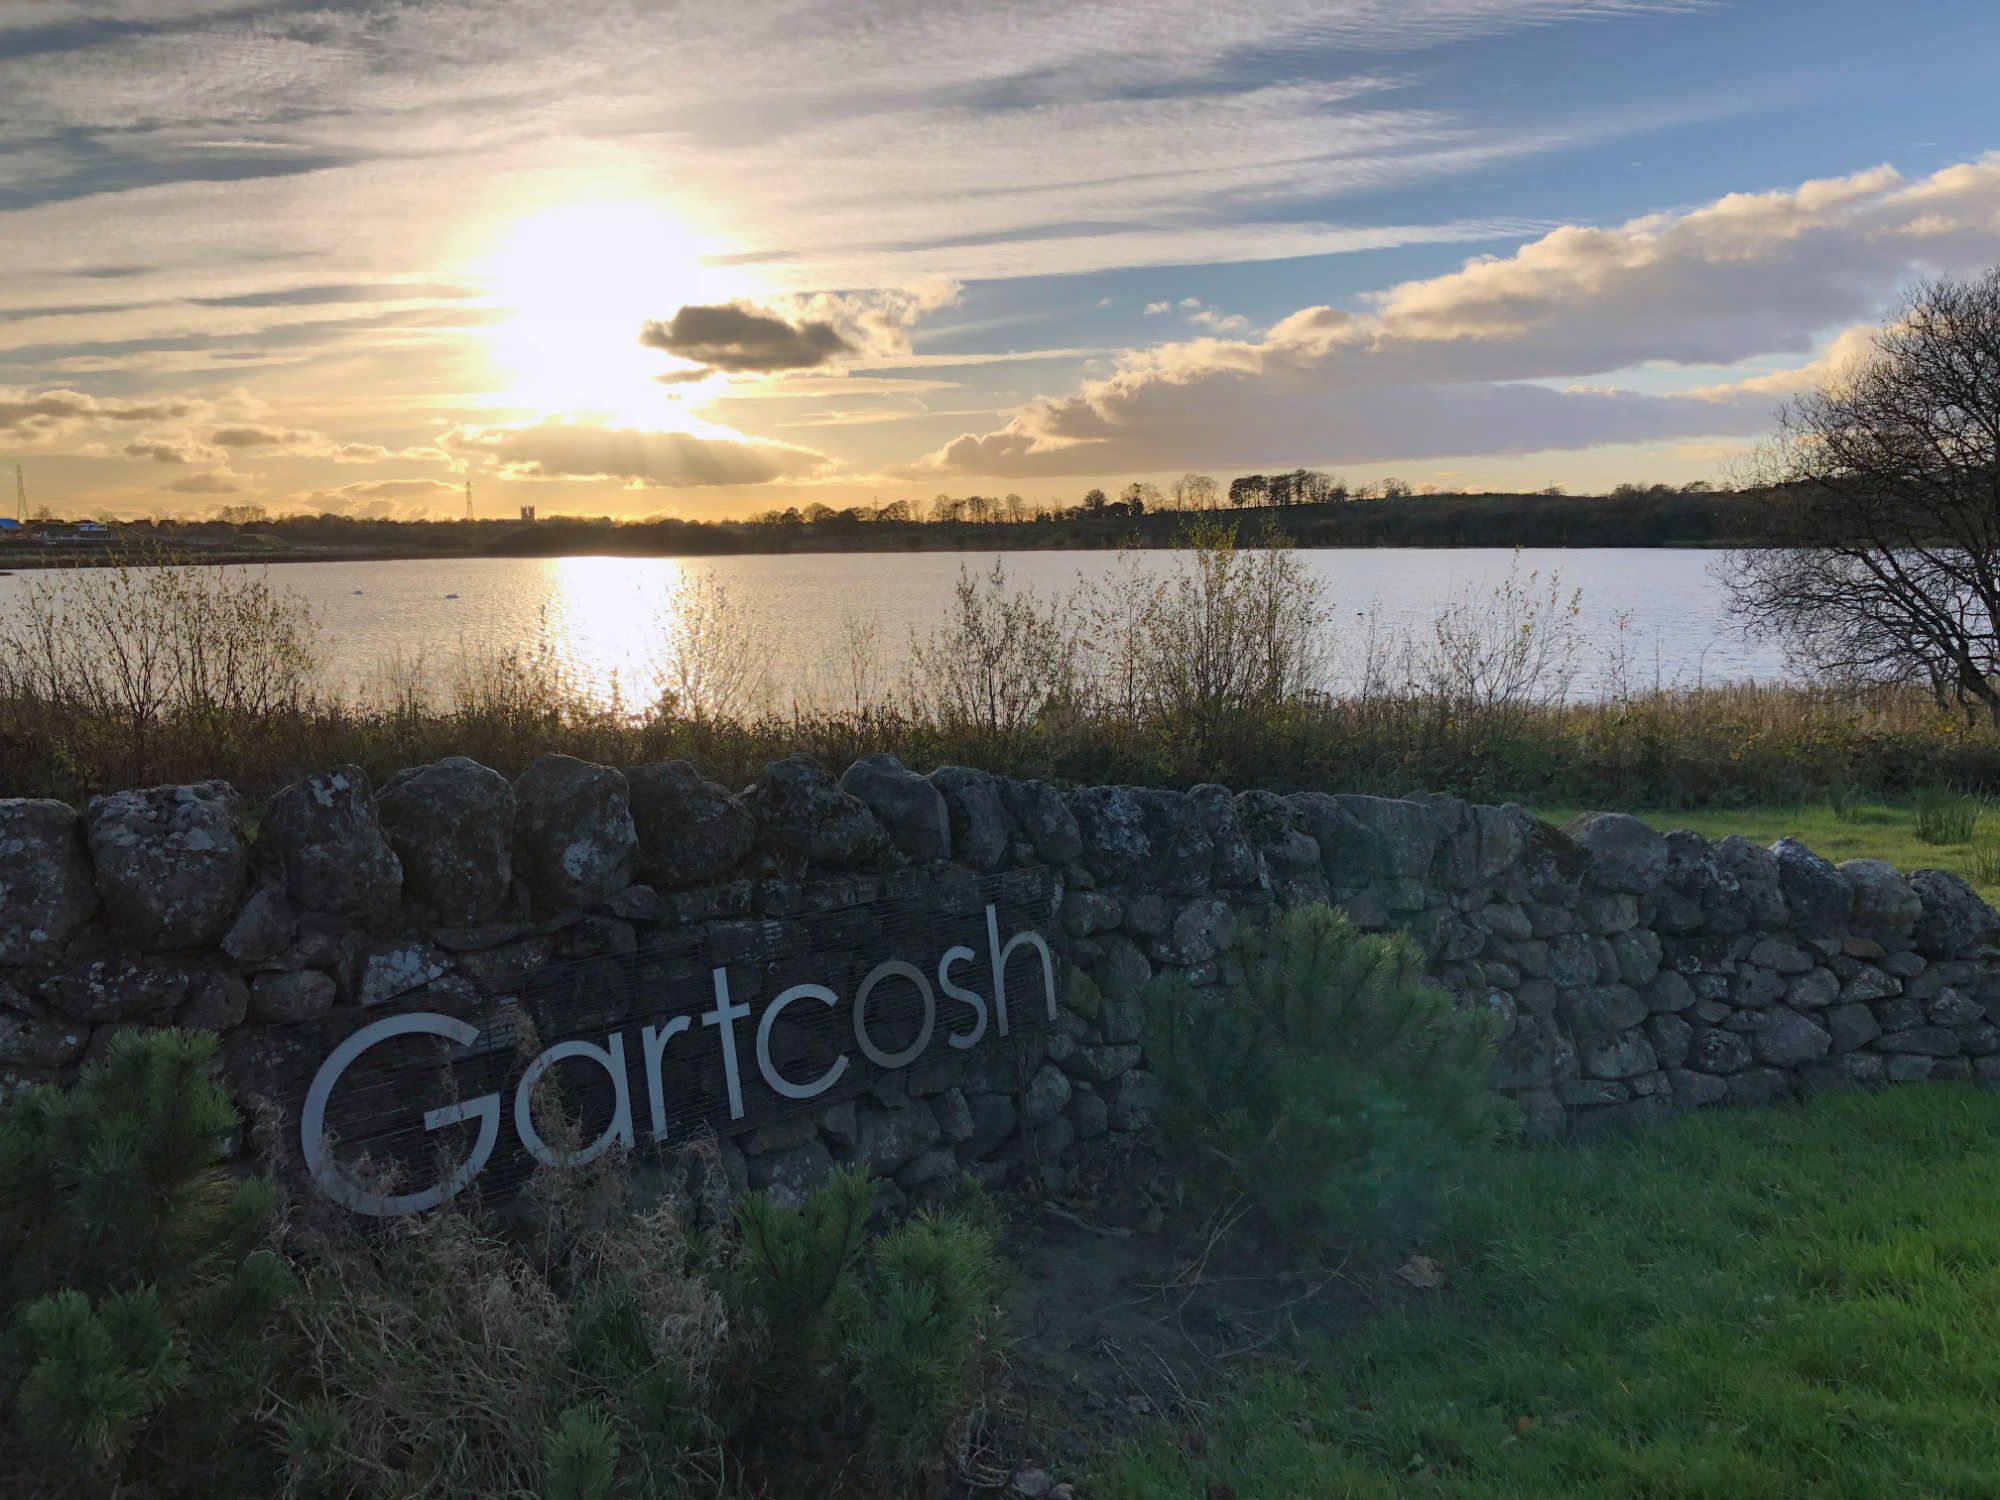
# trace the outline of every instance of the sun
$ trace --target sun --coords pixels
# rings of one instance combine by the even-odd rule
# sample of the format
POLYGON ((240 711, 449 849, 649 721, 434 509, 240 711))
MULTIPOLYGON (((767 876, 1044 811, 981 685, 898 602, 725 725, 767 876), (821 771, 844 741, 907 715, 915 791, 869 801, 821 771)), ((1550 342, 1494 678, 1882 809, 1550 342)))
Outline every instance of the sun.
POLYGON ((588 413, 627 422, 658 425, 672 400, 656 378, 670 362, 638 341, 645 320, 669 316, 683 304, 730 300, 748 292, 739 272, 705 262, 712 249, 682 220, 651 199, 572 203, 516 220, 500 232, 484 274, 501 319, 489 333, 489 351, 500 387, 495 404, 548 412, 588 413))

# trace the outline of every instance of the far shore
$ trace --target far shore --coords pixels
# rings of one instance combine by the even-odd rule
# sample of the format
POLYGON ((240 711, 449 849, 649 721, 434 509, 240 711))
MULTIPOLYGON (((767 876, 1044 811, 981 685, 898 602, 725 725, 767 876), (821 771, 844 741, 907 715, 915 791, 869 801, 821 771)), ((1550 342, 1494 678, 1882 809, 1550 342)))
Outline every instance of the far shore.
POLYGON ((700 521, 551 517, 540 520, 392 521, 325 515, 249 521, 165 521, 116 524, 106 537, 46 539, 40 530, 0 543, 0 573, 59 567, 145 565, 162 562, 248 565, 505 557, 621 556, 675 558, 739 555, 1170 548, 1196 520, 1234 521, 1246 542, 1267 527, 1293 545, 1309 548, 1723 548, 1745 545, 1761 530, 1769 500, 1733 492, 1655 492, 1611 496, 1521 495, 1439 495, 1191 513, 1170 510, 998 523, 857 521, 838 512, 816 521, 700 521))

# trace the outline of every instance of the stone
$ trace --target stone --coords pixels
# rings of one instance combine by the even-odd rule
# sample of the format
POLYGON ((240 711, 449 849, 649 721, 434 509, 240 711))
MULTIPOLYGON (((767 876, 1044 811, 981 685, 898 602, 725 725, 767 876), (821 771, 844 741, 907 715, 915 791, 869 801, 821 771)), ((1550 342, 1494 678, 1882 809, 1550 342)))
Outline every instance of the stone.
MULTIPOLYGON (((1716 841, 1710 853, 1726 885, 1733 881, 1735 889, 1728 903, 1734 916, 1739 916, 1749 928, 1769 931, 1787 927, 1790 921, 1783 894, 1777 862, 1771 851, 1738 834, 1716 841)), ((1704 917, 1711 915, 1711 908, 1704 906, 1704 917)))
POLYGON ((255 965, 268 963, 280 957, 290 946, 294 929, 295 914, 283 891, 273 885, 264 885, 254 890, 221 940, 222 951, 241 965, 255 965))
POLYGON ((1770 851, 1777 866, 1779 885, 1795 931, 1805 937, 1833 937, 1843 934, 1851 919, 1852 893, 1847 881, 1836 867, 1795 839, 1785 838, 1773 844, 1770 851))
POLYGON ((1925 1013, 1933 1023, 1958 1028, 1984 1023, 1985 1007, 1955 988, 1945 987, 1925 1005, 1925 1013))
POLYGON ((1826 1057, 1832 1045, 1832 1037, 1829 1031, 1808 1017, 1780 1005, 1768 1012, 1768 1023, 1752 1035, 1752 1053, 1758 1061, 1780 1067, 1794 1067, 1826 1057))
POLYGON ((807 864, 849 869, 875 863, 891 847, 886 830, 865 803, 841 790, 824 768, 809 755, 798 754, 767 765, 763 778, 744 792, 741 801, 754 819, 763 841, 779 854, 807 864))
POLYGON ((965 1095, 961 1089, 954 1087, 946 1090, 936 1098, 932 1106, 942 1140, 954 1144, 965 1141, 973 1135, 975 1128, 973 1116, 965 1095))
POLYGON ((1816 956, 1798 942, 1780 936, 1766 936, 1758 940, 1748 953, 1748 962, 1786 976, 1804 973, 1816 967, 1816 956))
POLYGON ((949 816, 952 859, 984 873, 1003 865, 1013 837, 996 778, 984 771, 960 766, 944 766, 931 773, 928 781, 942 794, 949 816))
POLYGON ((1045 782, 998 778, 1000 797, 1012 824, 1030 846, 1036 858, 1046 864, 1061 866, 1075 863, 1081 857, 1083 842, 1077 822, 1059 791, 1045 782))
POLYGON ((90 1027, 53 1018, 44 1019, 11 1011, 0 1011, 0 1064, 33 1070, 52 1070, 63 1067, 82 1056, 91 1039, 90 1027))
POLYGON ((1829 968, 1816 967, 1803 973, 1796 974, 1786 983, 1784 1002, 1797 1008, 1808 1009, 1830 1005, 1838 998, 1840 989, 1839 979, 1829 968))
POLYGON ((98 893, 114 928, 148 950, 214 945, 227 932, 238 911, 249 866, 249 853, 242 834, 240 798, 225 782, 124 791, 92 799, 83 818, 98 893))
POLYGON ((1646 929, 1637 929, 1619 933, 1609 941, 1618 976, 1623 983, 1637 987, 1647 986, 1660 973, 1662 962, 1662 943, 1657 933, 1646 929))
POLYGON ((1908 881, 1923 910, 1911 933, 1921 950, 1938 958, 1954 958, 1971 955, 1993 946, 2000 937, 2000 917, 1962 878, 1941 870, 1929 869, 1915 872, 1908 881))
POLYGON ((1923 904, 1916 891, 1895 867, 1884 861, 1871 859, 1854 859, 1842 863, 1838 868, 1853 893, 1852 920, 1855 926, 1865 929, 1904 928, 1913 926, 1923 915, 1923 904))
POLYGON ((526 888, 537 911, 552 912, 601 904, 630 885, 637 840, 626 778, 617 770, 561 755, 545 754, 537 759, 513 784, 516 806, 513 838, 515 878, 526 888))
POLYGON ((42 995, 52 1007, 71 1019, 94 1024, 142 1015, 168 1015, 189 995, 196 975, 188 966, 173 961, 122 954, 106 954, 76 961, 42 985, 42 995))
POLYGON ((1645 1033, 1635 1027, 1611 1037, 1579 1036, 1577 1043, 1580 1067, 1586 1076, 1603 1079, 1622 1079, 1652 1072, 1659 1066, 1659 1061, 1645 1033))
POLYGON ((1841 986, 1840 999, 1847 1001, 1868 1001, 1886 999, 1901 994, 1902 985, 1900 981, 1872 966, 1862 966, 1841 986))
POLYGON ((513 876, 513 833, 517 812, 514 788, 502 774, 468 757, 454 756, 396 773, 375 796, 376 816, 402 867, 405 899, 421 907, 440 924, 470 927, 497 916, 504 906, 513 876))
POLYGON ((880 822, 894 846, 911 860, 925 862, 952 858, 952 824, 943 792, 933 781, 908 769, 894 754, 875 753, 856 760, 839 779, 840 788, 866 805, 880 822))
POLYGON ((289 897, 300 907, 335 914, 363 922, 380 921, 394 910, 402 895, 403 869, 377 818, 368 777, 359 767, 349 765, 303 779, 280 790, 265 809, 256 844, 256 856, 280 874, 289 897))
POLYGON ((1886 1078, 1889 1083, 1900 1083, 1926 1081, 1932 1077, 1938 1060, 1930 1056, 1914 1055, 1896 1055, 1886 1059, 1886 1078))
POLYGON ((1663 970, 1644 986, 1644 993, 1650 1009, 1656 1012, 1682 1011, 1693 1007, 1697 998, 1687 979, 1678 973, 1663 970))
POLYGON ((956 1174, 957 1162, 955 1154, 948 1147, 934 1146, 922 1151, 894 1174, 897 1186, 904 1189, 914 1189, 950 1180, 956 1174))
POLYGON ((1193 899, 1176 915, 1170 933, 1160 941, 1157 952, 1160 961, 1178 967, 1187 968, 1212 961, 1219 956, 1233 926, 1234 918, 1231 907, 1220 899, 1210 897, 1193 899))
POLYGON ((1749 1041, 1738 1033, 1715 1026, 1696 1026, 1693 1032, 1688 1058, 1689 1066, 1697 1071, 1711 1073, 1730 1073, 1748 1066, 1753 1059, 1749 1041))
POLYGON ((793 1209, 801 1208, 812 1194, 831 1183, 835 1166, 825 1145, 815 1139, 791 1148, 747 1159, 747 1174, 750 1185, 764 1193, 776 1207, 793 1209))
POLYGON ((1699 1108, 1721 1102, 1729 1093, 1726 1079, 1701 1072, 1684 1069, 1668 1069, 1668 1076, 1676 1103, 1684 1108, 1699 1108))
POLYGON ((1607 891, 1646 894, 1658 886, 1666 873, 1668 851, 1665 837, 1638 819, 1619 813, 1582 814, 1563 828, 1564 834, 1589 856, 1589 881, 1607 891))
POLYGON ((1550 1088, 1526 1089, 1513 1097, 1521 1113, 1522 1136, 1531 1141, 1559 1141, 1566 1135, 1568 1126, 1568 1111, 1550 1088))
POLYGON ((441 978, 451 971, 453 960, 438 949, 427 943, 408 941, 381 946, 365 954, 360 961, 356 985, 356 1000, 363 1008, 379 1005, 421 988, 441 978))
POLYGON ((1123 921, 1123 908, 1116 898, 1106 893, 1093 890, 1071 890, 1064 895, 1062 910, 1065 929, 1072 937, 1081 938, 1117 929, 1123 921))
POLYGON ((940 1129, 935 1112, 927 1103, 919 1101, 895 1108, 883 1108, 864 1103, 857 1110, 857 1137, 854 1150, 855 1158, 877 1175, 890 1175, 939 1139, 940 1129))
POLYGON ((338 988, 332 976, 320 971, 310 969, 259 974, 250 982, 249 1012, 258 1022, 273 1024, 295 1022, 325 1013, 336 1004, 338 988))
POLYGON ((819 1134, 819 1123, 809 1114, 802 1114, 761 1126, 740 1141, 745 1157, 754 1157, 774 1151, 787 1150, 817 1138, 819 1134))
POLYGON ((1139 1064, 1142 1050, 1136 1045, 1082 1045, 1060 1063, 1064 1072, 1075 1078, 1094 1084, 1102 1085, 1139 1064))
POLYGON ((1637 1026, 1646 1016, 1650 1008, 1645 1000, 1629 986, 1614 984, 1571 990, 1564 995, 1560 1008, 1573 1029, 1579 1033, 1588 1032, 1601 1036, 1610 1036, 1637 1026))
MULTIPOLYGON (((1436 811, 1416 801, 1347 794, 1328 798, 1339 818, 1329 816, 1322 803, 1310 803, 1320 814, 1309 827, 1321 847, 1323 862, 1330 884, 1351 886, 1379 876, 1421 881, 1426 879, 1445 830, 1436 811)), ((1304 802, 1318 794, 1303 794, 1294 801, 1304 802)))
POLYGON ((856 1101, 848 1100, 828 1108, 820 1117, 820 1127, 823 1134, 837 1146, 844 1150, 852 1149, 858 1138, 858 1107, 856 1101))
POLYGON ((758 840, 757 824, 750 811, 722 787, 703 778, 692 764, 682 760, 641 765, 626 772, 630 811, 638 844, 636 871, 659 889, 673 890, 722 882, 750 856, 758 840))
POLYGON ((1549 946, 1549 978, 1561 988, 1577 988, 1595 984, 1600 977, 1597 949, 1586 935, 1572 932, 1558 936, 1549 946))
POLYGON ((548 934, 534 934, 513 942, 482 950, 461 952, 455 956, 460 971, 488 994, 504 994, 519 990, 528 979, 551 961, 555 947, 555 936, 548 934))
POLYGON ((1096 940, 1101 950, 1101 957, 1091 974, 1106 995, 1121 998, 1132 995, 1152 978, 1152 965, 1134 942, 1121 933, 1105 933, 1096 940))
POLYGON ((973 1130, 964 1143, 967 1154, 975 1159, 989 1156, 1015 1134, 1018 1118, 1017 1108, 1013 1099, 1002 1093, 985 1092, 967 1095, 967 1103, 972 1116, 973 1130))
POLYGON ((1650 1016, 1645 1024, 1647 1033, 1652 1042, 1655 1054, 1662 1066, 1669 1069, 1680 1068, 1688 1059, 1692 1043, 1693 1027, 1677 1014, 1662 1013, 1650 1016))
POLYGON ((1215 848, 1211 879, 1217 888, 1238 890, 1264 888, 1269 884, 1254 846, 1239 818, 1235 799, 1226 788, 1213 784, 1201 784, 1189 790, 1186 801, 1215 848))
POLYGON ((1060 1114, 1071 1098, 1072 1087, 1066 1074, 1054 1064, 1045 1063, 1032 1074, 1025 1092, 1025 1119, 1030 1126, 1040 1125, 1060 1114))
POLYGON ((1138 1131, 1151 1129, 1158 1123, 1164 1104, 1164 1091, 1154 1074, 1136 1069, 1119 1076, 1105 1092, 1110 1129, 1121 1131, 1138 1131))
POLYGON ((1585 932, 1602 935, 1622 934, 1636 926, 1638 921, 1638 898, 1629 893, 1621 892, 1587 891, 1579 896, 1577 912, 1579 928, 1585 932))
POLYGON ((98 899, 79 814, 65 803, 43 799, 0 799, 0 965, 44 964, 59 955, 65 942, 96 910, 98 899))
POLYGON ((182 1002, 175 1015, 174 1024, 184 1029, 226 1033, 243 1023, 248 1013, 249 987, 239 975, 226 971, 216 971, 195 979, 190 995, 182 1002))
POLYGON ((1825 1024, 1831 1037, 1833 1050, 1844 1053, 1852 1051, 1870 1043, 1882 1034, 1882 1029, 1868 1005, 1859 1003, 1851 1003, 1833 1007, 1825 1013, 1825 1024))
POLYGON ((1960 1040, 1954 1032, 1942 1026, 1928 1025, 1885 1033, 1874 1040, 1873 1046, 1878 1051, 1886 1053, 1905 1053, 1936 1057, 1955 1056, 1962 1050, 1960 1040))
POLYGON ((1067 1116, 1074 1126, 1078 1140, 1092 1140, 1103 1136, 1109 1131, 1109 1109, 1103 1095, 1089 1088, 1079 1087, 1073 1093, 1067 1116))
POLYGON ((1123 902, 1123 930, 1137 938, 1156 938, 1164 936, 1170 930, 1176 911, 1161 894, 1142 891, 1129 894, 1123 902))

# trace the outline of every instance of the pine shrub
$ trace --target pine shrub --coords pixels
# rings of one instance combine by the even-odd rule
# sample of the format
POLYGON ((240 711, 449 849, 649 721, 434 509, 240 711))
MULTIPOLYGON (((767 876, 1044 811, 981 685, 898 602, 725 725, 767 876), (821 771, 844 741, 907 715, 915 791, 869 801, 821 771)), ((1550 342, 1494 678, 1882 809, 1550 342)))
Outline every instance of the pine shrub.
POLYGON ((33 1493, 143 1485, 162 1495, 212 1494, 250 1481, 266 1461, 255 1414, 283 1357, 275 1319, 295 1288, 288 1266, 273 1251, 276 1197, 268 1181, 231 1176, 223 1155, 238 1122, 227 1096, 212 1076, 217 1041, 211 1034, 158 1031, 122 1034, 70 1091, 38 1086, 16 1097, 0 1118, 0 1262, 6 1317, 7 1473, 33 1493))
POLYGON ((1263 931, 1241 924, 1232 938, 1226 971, 1242 976, 1235 983, 1198 990, 1175 978, 1154 980, 1140 994, 1151 1063, 1167 1092, 1172 1127, 1186 1146, 1251 1199, 1280 1234, 1319 1241, 1387 1243, 1421 1228, 1435 1210, 1455 1168, 1472 1148, 1505 1132, 1510 1108, 1486 1087, 1496 1038, 1488 1016, 1458 1010, 1447 993, 1423 980, 1423 954, 1406 936, 1362 934, 1337 909, 1321 904, 1285 913, 1263 931))

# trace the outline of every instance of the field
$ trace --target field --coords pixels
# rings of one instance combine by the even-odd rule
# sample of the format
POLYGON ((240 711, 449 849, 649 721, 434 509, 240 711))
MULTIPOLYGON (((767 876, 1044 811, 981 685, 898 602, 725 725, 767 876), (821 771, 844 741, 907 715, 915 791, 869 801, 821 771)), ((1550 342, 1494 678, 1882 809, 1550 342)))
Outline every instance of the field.
POLYGON ((1335 1345, 1319 1341, 1226 1388, 1197 1429, 1162 1433, 1113 1459, 1090 1492, 1131 1500, 1322 1497, 1557 1500, 1625 1496, 1712 1500, 1814 1496, 1827 1500, 2000 1495, 2000 1456, 1993 1443, 2000 1383, 2000 1097, 1956 1086, 1919 1086, 1884 1094, 1825 1096, 1803 1107, 1699 1116, 1619 1142, 1538 1151, 1496 1164, 1456 1206, 1452 1229, 1429 1249, 1451 1278, 1446 1288, 1416 1293, 1335 1345))

